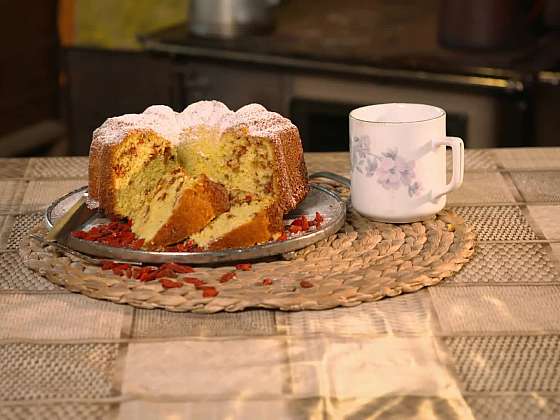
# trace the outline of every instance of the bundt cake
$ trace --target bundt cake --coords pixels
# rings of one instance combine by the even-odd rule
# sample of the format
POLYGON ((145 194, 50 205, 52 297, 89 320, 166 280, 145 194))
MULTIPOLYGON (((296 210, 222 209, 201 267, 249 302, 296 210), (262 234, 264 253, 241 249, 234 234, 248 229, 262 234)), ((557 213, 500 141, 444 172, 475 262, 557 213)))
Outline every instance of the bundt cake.
POLYGON ((295 208, 308 192, 307 175, 301 142, 297 128, 287 119, 256 104, 248 105, 234 112, 218 101, 201 101, 188 106, 183 112, 177 113, 165 106, 151 106, 141 114, 131 114, 109 119, 94 132, 90 151, 88 206, 100 208, 108 216, 125 217, 132 221, 132 230, 144 243, 147 248, 158 249, 189 238, 200 248, 211 249, 249 246, 271 240, 281 235, 283 227, 282 218, 285 213, 295 208))

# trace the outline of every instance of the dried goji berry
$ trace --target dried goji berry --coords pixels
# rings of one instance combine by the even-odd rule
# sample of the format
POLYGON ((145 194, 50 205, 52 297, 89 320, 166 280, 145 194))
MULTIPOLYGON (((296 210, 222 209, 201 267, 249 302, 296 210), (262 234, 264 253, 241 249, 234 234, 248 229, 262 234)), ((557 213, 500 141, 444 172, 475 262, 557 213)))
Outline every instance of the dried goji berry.
POLYGON ((157 270, 156 275, 157 278, 165 277, 169 277, 173 278, 177 277, 177 275, 174 271, 169 268, 159 268, 161 269, 157 270))
POLYGON ((114 267, 112 270, 112 272, 116 275, 122 276, 124 274, 124 270, 118 267, 114 267))
POLYGON ((137 239, 135 234, 131 230, 132 221, 124 221, 113 218, 109 224, 93 226, 88 232, 80 231, 73 232, 72 235, 86 240, 93 241, 116 247, 130 247, 134 249, 138 249, 142 247, 145 240, 137 239))
POLYGON ((303 231, 302 227, 298 225, 292 225, 289 227, 289 231, 292 233, 298 233, 303 231))
POLYGON ((236 276, 235 272, 229 272, 224 274, 219 278, 219 282, 221 283, 225 283, 231 280, 236 277, 236 276))
POLYGON ((139 276, 138 279, 141 281, 150 281, 155 279, 157 274, 157 270, 152 267, 144 267, 142 272, 139 276))
POLYGON ((138 239, 134 241, 130 244, 130 246, 131 248, 136 249, 141 249, 144 244, 145 240, 143 239, 138 239))
POLYGON ((302 220, 299 218, 297 218, 291 222, 290 226, 302 226, 302 220))
POLYGON ((306 280, 302 280, 301 282, 300 280, 300 286, 303 288, 309 288, 314 287, 314 284, 306 280))
POLYGON ((108 239, 110 240, 105 241, 106 244, 110 246, 116 247, 120 247, 120 242, 118 240, 112 239, 108 239))
POLYGON ((146 281, 151 281, 156 279, 160 277, 159 274, 159 270, 155 269, 153 269, 153 270, 149 272, 145 278, 146 278, 146 281))
POLYGON ((112 269, 112 270, 114 274, 122 276, 126 271, 130 269, 130 265, 125 263, 121 263, 123 264, 115 264, 112 269))
POLYGON ((219 293, 214 287, 208 286, 202 288, 204 298, 210 297, 214 297, 218 295, 219 293))
POLYGON ((169 269, 177 273, 191 273, 195 271, 192 267, 186 265, 182 265, 177 263, 164 263, 166 264, 162 264, 161 269, 169 269))
POLYGON ((322 215, 318 212, 316 212, 315 217, 315 221, 316 223, 320 223, 324 221, 324 219, 322 215))
POLYGON ((120 241, 120 243, 124 245, 128 245, 134 241, 135 237, 133 233, 131 232, 124 232, 119 235, 117 235, 117 237, 120 241))
POLYGON ((186 277, 182 279, 185 283, 191 284, 198 288, 199 287, 205 284, 206 283, 202 280, 197 278, 191 277, 186 277))
POLYGON ((166 288, 178 288, 183 286, 183 284, 181 283, 168 278, 162 278, 159 280, 163 287, 166 288))
POLYGON ((263 286, 267 286, 272 285, 273 282, 272 279, 268 278, 264 278, 266 279, 263 279, 262 284, 263 286))
POLYGON ((236 264, 235 267, 237 270, 246 271, 250 271, 252 267, 253 266, 249 263, 239 263, 241 264, 236 264))
POLYGON ((103 270, 108 270, 112 269, 115 265, 117 265, 116 263, 112 261, 104 260, 103 262, 102 260, 101 266, 103 270))

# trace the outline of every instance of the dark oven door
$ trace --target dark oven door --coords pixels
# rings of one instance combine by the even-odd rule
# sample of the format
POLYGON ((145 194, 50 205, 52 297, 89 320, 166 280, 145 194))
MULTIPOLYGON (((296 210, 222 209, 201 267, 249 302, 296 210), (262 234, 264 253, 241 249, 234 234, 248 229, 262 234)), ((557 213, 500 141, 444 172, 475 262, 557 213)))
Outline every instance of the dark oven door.
MULTIPOLYGON (((290 117, 292 121, 299 129, 305 152, 325 152, 348 151, 349 147, 348 133, 349 129, 349 115, 350 111, 366 104, 332 102, 320 101, 303 98, 294 98, 290 105, 290 117)), ((468 147, 468 116, 463 114, 447 113, 447 135, 461 137, 468 147)))

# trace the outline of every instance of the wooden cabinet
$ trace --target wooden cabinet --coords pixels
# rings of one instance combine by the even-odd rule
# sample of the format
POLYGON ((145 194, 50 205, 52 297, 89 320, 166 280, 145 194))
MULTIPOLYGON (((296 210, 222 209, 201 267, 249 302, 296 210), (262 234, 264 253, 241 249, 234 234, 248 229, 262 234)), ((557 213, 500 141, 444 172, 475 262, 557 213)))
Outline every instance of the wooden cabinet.
POLYGON ((58 56, 59 52, 57 39, 56 16, 57 1, 53 0, 41 0, 31 5, 27 2, 2 1, 0 36, 3 40, 0 58, 0 156, 18 156, 67 152, 64 127, 59 110, 59 98, 58 85, 59 79, 58 56))
POLYGON ((64 67, 68 77, 68 91, 66 97, 66 106, 70 128, 71 140, 70 146, 72 155, 83 155, 88 153, 93 131, 109 117, 130 113, 139 113, 149 106, 155 104, 173 105, 173 93, 176 84, 172 77, 170 60, 166 58, 159 59, 144 53, 74 48, 64 50, 64 67))

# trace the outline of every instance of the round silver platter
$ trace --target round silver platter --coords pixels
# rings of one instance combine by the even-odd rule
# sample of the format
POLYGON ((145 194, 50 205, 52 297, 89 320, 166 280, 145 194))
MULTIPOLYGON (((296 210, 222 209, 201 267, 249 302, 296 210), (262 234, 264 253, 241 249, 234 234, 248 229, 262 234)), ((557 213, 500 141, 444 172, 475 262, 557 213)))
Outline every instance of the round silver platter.
MULTIPOLYGON (((114 260, 125 260, 146 263, 157 263, 174 262, 192 264, 216 264, 244 260, 261 259, 298 250, 321 240, 335 233, 345 224, 346 205, 338 195, 321 186, 311 184, 309 193, 296 209, 284 217, 284 223, 288 224, 297 217, 305 215, 313 219, 317 211, 325 218, 319 229, 311 228, 309 231, 289 236, 286 241, 273 241, 256 246, 244 248, 226 249, 218 251, 184 252, 160 252, 114 247, 103 244, 76 238, 70 235, 60 240, 62 244, 76 251, 97 257, 114 260)), ((51 229, 58 219, 68 211, 87 191, 87 187, 83 187, 64 196, 52 203, 46 211, 45 220, 47 228, 51 229)), ((80 226, 72 227, 72 230, 87 230, 96 225, 109 222, 101 213, 96 213, 80 226)))

